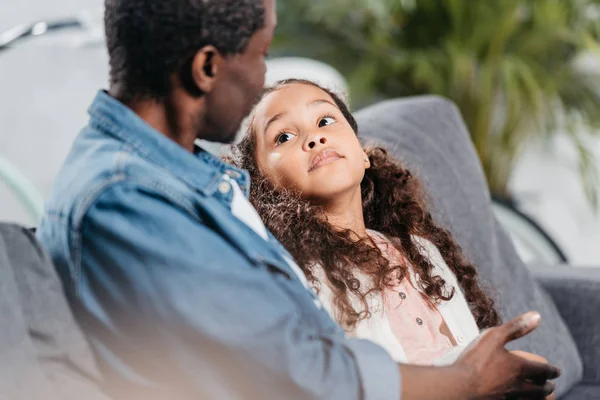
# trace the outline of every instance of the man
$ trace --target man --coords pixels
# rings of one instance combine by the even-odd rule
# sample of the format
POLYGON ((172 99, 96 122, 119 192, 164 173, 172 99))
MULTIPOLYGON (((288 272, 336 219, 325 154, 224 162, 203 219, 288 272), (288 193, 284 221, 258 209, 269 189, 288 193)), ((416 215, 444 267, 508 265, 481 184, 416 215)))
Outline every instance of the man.
POLYGON ((57 181, 38 235, 54 260, 75 313, 87 335, 103 371, 107 392, 116 399, 426 399, 502 398, 507 393, 525 394, 537 399, 553 389, 548 380, 559 374, 555 368, 524 360, 505 351, 503 344, 532 330, 539 322, 539 315, 533 313, 487 333, 453 366, 442 368, 397 366, 381 348, 368 341, 345 339, 342 331, 321 308, 292 259, 268 232, 245 197, 249 185, 247 174, 226 164, 195 146, 196 139, 230 143, 264 83, 265 59, 276 26, 275 0, 107 0, 105 18, 111 81, 109 93, 99 92, 90 109, 91 120, 76 140, 57 181))

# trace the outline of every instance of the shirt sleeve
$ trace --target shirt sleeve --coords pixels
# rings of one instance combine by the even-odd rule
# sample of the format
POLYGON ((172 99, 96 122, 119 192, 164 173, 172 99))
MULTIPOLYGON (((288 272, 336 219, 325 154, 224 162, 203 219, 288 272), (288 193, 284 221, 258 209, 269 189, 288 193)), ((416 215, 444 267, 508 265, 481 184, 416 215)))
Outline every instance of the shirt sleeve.
MULTIPOLYGON (((191 398, 256 399, 335 399, 396 400, 400 398, 400 377, 398 367, 383 349, 368 341, 344 338, 340 330, 322 330, 314 323, 307 323, 294 298, 304 294, 289 289, 282 281, 288 278, 251 263, 218 234, 163 193, 124 183, 113 186, 100 195, 88 211, 82 222, 79 291, 84 308, 91 317, 87 331, 111 381, 122 394, 132 386, 154 395, 191 398)), ((314 307, 314 313, 324 312, 314 307)))

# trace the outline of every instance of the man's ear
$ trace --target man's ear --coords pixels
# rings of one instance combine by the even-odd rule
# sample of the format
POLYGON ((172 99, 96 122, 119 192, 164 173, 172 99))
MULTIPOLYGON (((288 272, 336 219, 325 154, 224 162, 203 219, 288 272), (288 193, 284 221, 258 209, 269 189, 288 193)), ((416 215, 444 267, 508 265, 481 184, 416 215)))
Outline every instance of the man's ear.
POLYGON ((195 86, 203 93, 208 93, 212 91, 217 77, 219 73, 219 69, 222 64, 224 59, 220 52, 213 46, 208 45, 202 48, 197 52, 192 61, 191 66, 191 77, 195 86))

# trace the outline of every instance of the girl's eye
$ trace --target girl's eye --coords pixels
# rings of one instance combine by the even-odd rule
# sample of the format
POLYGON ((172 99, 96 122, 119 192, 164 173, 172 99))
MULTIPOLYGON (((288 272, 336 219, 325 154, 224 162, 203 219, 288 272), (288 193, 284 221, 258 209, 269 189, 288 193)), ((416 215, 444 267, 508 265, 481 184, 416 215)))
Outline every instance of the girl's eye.
POLYGON ((279 134, 276 139, 276 145, 279 145, 284 143, 290 140, 294 136, 290 133, 284 132, 280 134, 279 134))
POLYGON ((319 122, 318 126, 319 128, 331 125, 335 123, 337 121, 332 117, 327 116, 327 117, 322 118, 319 122))

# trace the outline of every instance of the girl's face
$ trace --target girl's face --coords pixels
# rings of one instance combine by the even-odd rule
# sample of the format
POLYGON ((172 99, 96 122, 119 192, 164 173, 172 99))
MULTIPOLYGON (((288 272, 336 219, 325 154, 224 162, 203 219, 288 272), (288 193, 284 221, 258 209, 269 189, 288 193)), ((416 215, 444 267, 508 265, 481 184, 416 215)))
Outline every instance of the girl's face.
POLYGON ((317 87, 305 84, 289 84, 267 95, 260 102, 255 109, 252 126, 255 136, 257 164, 260 170, 275 186, 300 191, 303 198, 320 202, 329 202, 346 193, 359 189, 369 162, 355 133, 330 95, 317 87))

